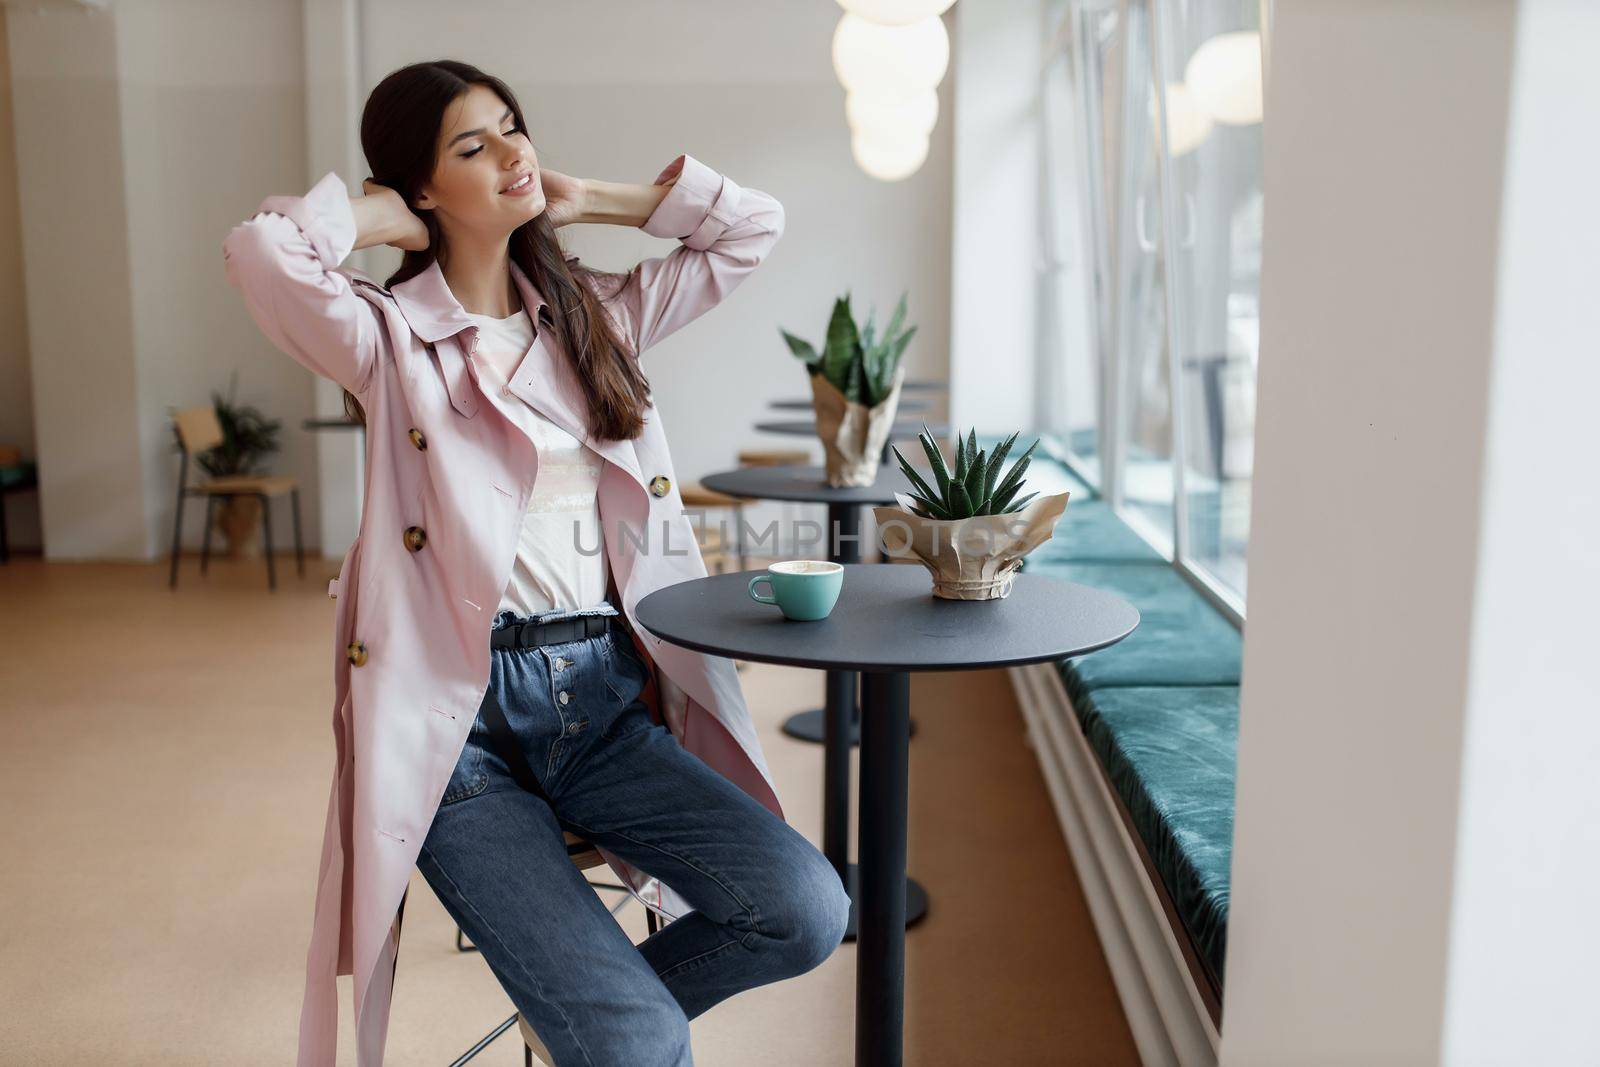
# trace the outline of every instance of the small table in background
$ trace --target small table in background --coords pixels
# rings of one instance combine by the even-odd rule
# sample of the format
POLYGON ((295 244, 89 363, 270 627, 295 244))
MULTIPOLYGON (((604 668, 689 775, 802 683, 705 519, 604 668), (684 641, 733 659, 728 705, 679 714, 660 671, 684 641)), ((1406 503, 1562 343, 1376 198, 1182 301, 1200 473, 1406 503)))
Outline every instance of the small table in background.
POLYGON ((775 607, 751 601, 746 584, 758 571, 732 572, 693 579, 648 593, 635 605, 637 622, 656 637, 703 653, 794 666, 863 673, 860 811, 860 887, 853 899, 859 929, 856 1016, 856 1064, 874 1067, 901 1067, 903 1056, 910 673, 1014 666, 1085 654, 1121 641, 1140 621, 1136 608, 1111 592, 1036 574, 1018 574, 1007 598, 987 601, 954 601, 932 597, 929 571, 917 564, 846 564, 839 600, 829 618, 808 622, 787 621, 775 607))
POLYGON ((319 417, 303 419, 302 427, 307 430, 317 431, 326 430, 358 430, 364 432, 366 427, 363 423, 343 417, 319 417))
MULTIPOLYGON (((790 398, 770 401, 769 406, 775 410, 798 411, 810 412, 814 410, 814 402, 812 398, 790 398)), ((930 401, 903 397, 897 403, 897 412, 914 413, 929 410, 931 406, 930 401)))
MULTIPOLYGON (((762 421, 754 424, 754 429, 761 432, 801 436, 818 439, 815 419, 780 419, 762 421)), ((883 463, 894 463, 890 447, 891 442, 915 439, 922 432, 924 425, 923 421, 897 420, 891 426, 880 457, 883 463)), ((925 426, 937 441, 949 436, 949 426, 943 423, 929 423, 925 426)), ((907 459, 916 463, 915 455, 907 454, 907 459)))

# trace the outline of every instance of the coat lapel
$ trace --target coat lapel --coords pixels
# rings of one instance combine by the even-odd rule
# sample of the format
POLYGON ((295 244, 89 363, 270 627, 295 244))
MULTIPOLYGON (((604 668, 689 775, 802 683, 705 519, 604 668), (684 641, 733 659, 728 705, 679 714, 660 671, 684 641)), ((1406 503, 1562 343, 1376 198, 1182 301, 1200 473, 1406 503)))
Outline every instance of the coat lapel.
MULTIPOLYGON (((430 348, 439 364, 453 408, 466 417, 474 416, 485 391, 468 356, 478 328, 450 291, 436 259, 422 272, 390 290, 411 328, 430 348)), ((641 489, 648 491, 631 440, 601 440, 590 438, 585 413, 587 403, 569 360, 556 356, 560 343, 545 324, 539 322, 537 339, 511 377, 510 388, 516 397, 628 474, 641 489)), ((525 307, 536 309, 546 302, 522 269, 513 261, 509 266, 525 307)))

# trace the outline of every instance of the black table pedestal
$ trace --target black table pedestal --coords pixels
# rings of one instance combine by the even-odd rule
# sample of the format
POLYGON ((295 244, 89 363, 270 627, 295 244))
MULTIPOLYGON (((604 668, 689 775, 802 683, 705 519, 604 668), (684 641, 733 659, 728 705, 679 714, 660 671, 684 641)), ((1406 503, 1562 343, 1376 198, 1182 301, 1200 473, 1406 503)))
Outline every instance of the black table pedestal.
POLYGON ((856 1063, 873 1067, 901 1067, 903 1055, 904 987, 904 930, 908 912, 908 885, 906 877, 908 806, 909 674, 901 672, 876 672, 863 675, 863 711, 860 814, 861 884, 855 910, 859 916, 856 1063))
MULTIPOLYGON (((852 909, 844 940, 853 940, 857 937, 859 905, 857 865, 848 862, 849 824, 850 749, 860 738, 856 672, 829 670, 825 672, 825 707, 796 714, 784 723, 784 733, 799 737, 793 727, 802 720, 816 723, 817 735, 801 739, 821 742, 824 746, 823 850, 856 904, 852 909)), ((855 504, 829 503, 829 560, 846 564, 860 563, 860 512, 855 504)), ((912 881, 908 889, 907 924, 914 923, 926 913, 927 895, 922 886, 912 881)))
MULTIPOLYGON (((857 505, 831 502, 828 506, 829 542, 827 549, 828 559, 841 563, 859 563, 861 559, 860 532, 862 519, 857 505), (838 548, 832 541, 832 531, 838 531, 838 548)), ((827 671, 826 702, 844 700, 851 713, 844 731, 836 735, 846 737, 845 744, 853 748, 860 743, 860 712, 856 697, 854 672, 827 671), (850 689, 846 694, 843 690, 836 694, 834 687, 839 677, 848 677, 850 689)), ((814 708, 793 714, 784 721, 781 728, 790 737, 810 743, 825 744, 827 740, 826 725, 827 703, 823 708, 814 708)), ((915 722, 911 726, 911 736, 915 734, 915 722)))
MULTIPOLYGON (((849 823, 849 746, 830 742, 824 747, 824 791, 822 849, 838 873, 853 902, 844 937, 846 942, 858 939, 862 909, 861 880, 861 865, 848 862, 849 823)), ((827 672, 831 706, 822 710, 826 726, 840 733, 849 725, 846 712, 855 693, 857 674, 850 672, 827 672), (840 683, 845 687, 836 699, 831 688, 840 683)), ((922 884, 905 877, 903 923, 907 928, 925 917, 928 905, 928 895, 922 884)), ((868 855, 863 837, 861 856, 868 855)))

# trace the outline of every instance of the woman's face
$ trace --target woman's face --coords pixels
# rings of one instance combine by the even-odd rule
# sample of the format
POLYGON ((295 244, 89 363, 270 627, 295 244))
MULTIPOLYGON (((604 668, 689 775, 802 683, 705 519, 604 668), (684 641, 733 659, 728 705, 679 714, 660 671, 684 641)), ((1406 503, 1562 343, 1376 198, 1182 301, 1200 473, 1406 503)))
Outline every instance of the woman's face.
POLYGON ((545 210, 546 200, 541 186, 537 157, 530 140, 502 99, 489 87, 475 84, 448 107, 441 124, 434 174, 419 193, 416 206, 433 210, 446 235, 454 230, 469 230, 491 235, 507 234, 545 210))

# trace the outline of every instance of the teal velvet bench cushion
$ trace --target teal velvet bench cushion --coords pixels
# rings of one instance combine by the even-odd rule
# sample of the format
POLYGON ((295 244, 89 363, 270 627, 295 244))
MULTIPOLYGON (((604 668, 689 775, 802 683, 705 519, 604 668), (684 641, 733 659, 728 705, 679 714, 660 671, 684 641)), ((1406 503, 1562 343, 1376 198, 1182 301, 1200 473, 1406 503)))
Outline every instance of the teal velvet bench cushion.
POLYGON ((1222 987, 1229 899, 1239 701, 1238 686, 1103 687, 1073 701, 1087 742, 1103 767, 1111 787, 1126 809, 1176 912, 1217 989, 1222 987))
POLYGON ((1124 563, 1058 561, 1046 558, 1026 570, 1053 575, 1075 583, 1109 589, 1128 599, 1140 612, 1140 625, 1130 636, 1113 647, 1085 656, 1061 661, 1059 668, 1068 694, 1075 702, 1086 692, 1109 686, 1196 686, 1237 685, 1241 679, 1242 635, 1171 567, 1124 563))
POLYGON ((1066 508, 1058 520, 1051 538, 1024 557, 1024 572, 1050 562, 1114 562, 1170 565, 1160 554, 1113 513, 1109 504, 1102 500, 1086 499, 1082 501, 1075 495, 1070 497, 1066 508))

